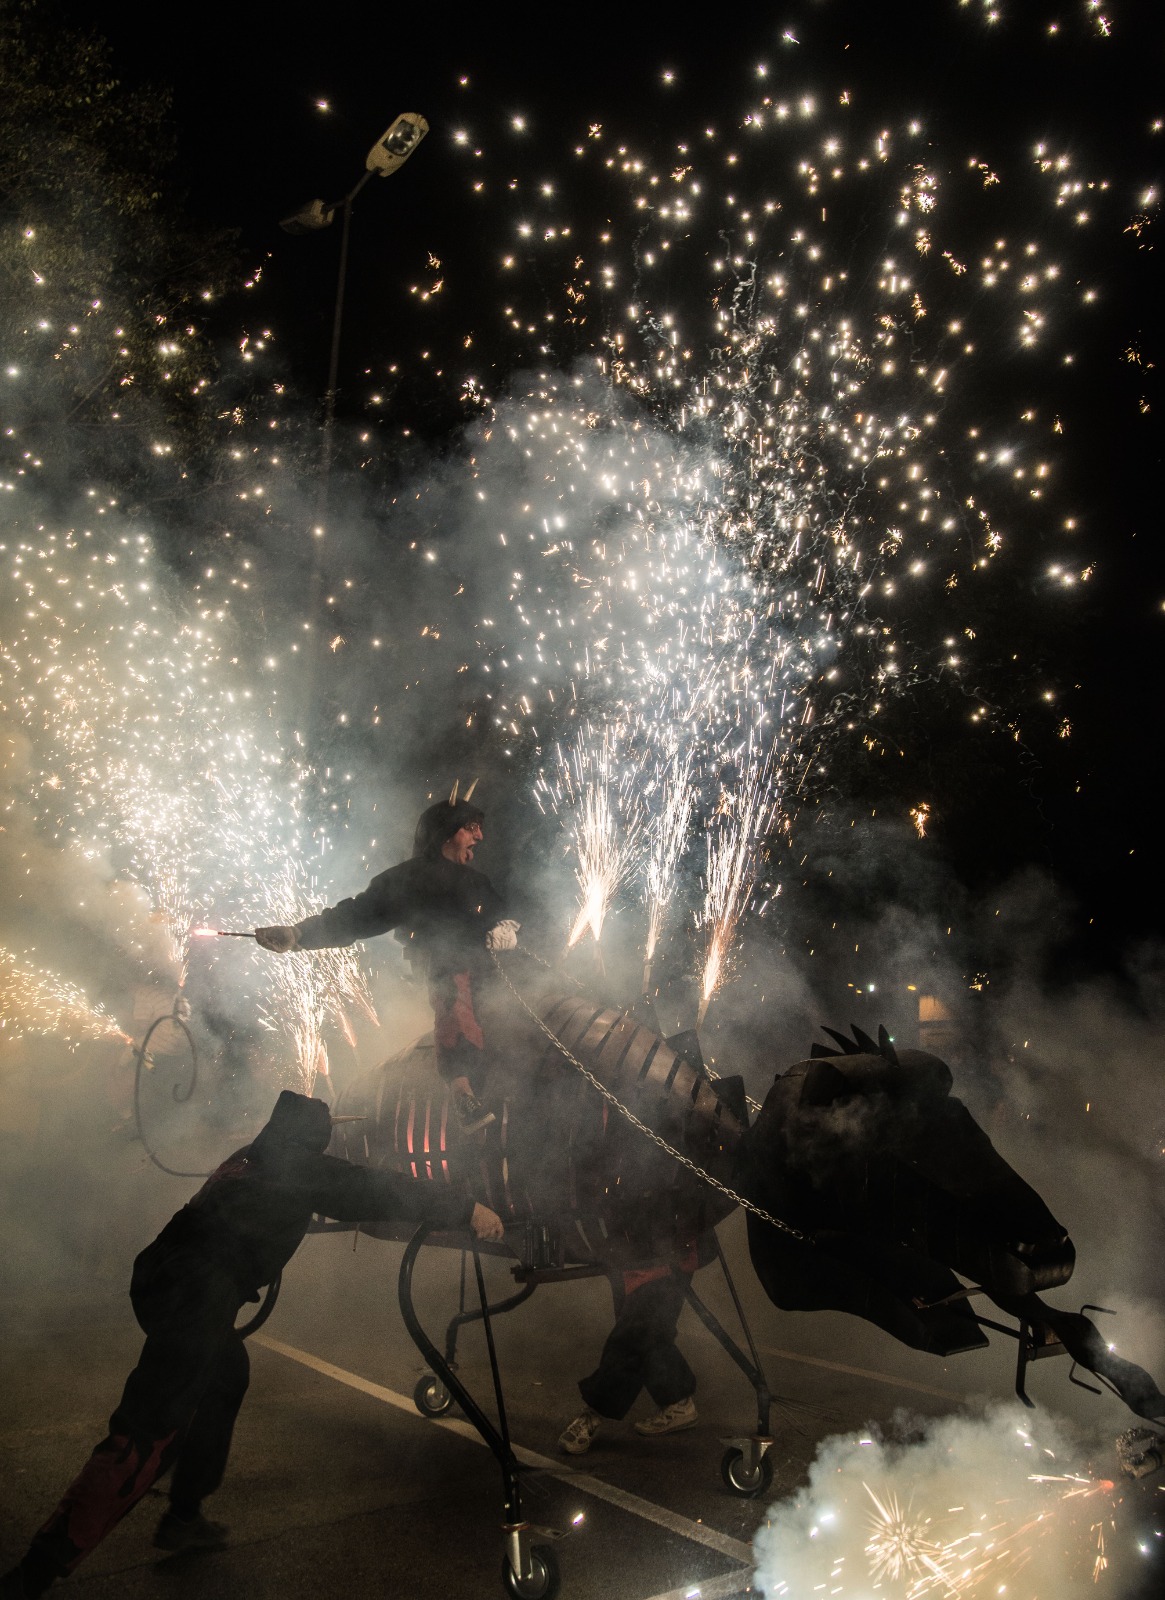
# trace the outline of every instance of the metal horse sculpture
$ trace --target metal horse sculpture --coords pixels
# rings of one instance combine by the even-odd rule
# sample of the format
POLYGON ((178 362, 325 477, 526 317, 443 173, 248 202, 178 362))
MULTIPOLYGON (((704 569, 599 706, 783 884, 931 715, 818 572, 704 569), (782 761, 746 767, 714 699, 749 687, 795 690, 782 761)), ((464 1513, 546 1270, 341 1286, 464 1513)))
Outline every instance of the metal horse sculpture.
POLYGON ((870 1320, 910 1346, 944 1356, 983 1347, 988 1328, 1018 1339, 1017 1393, 1026 1404, 1025 1375, 1030 1361, 1062 1353, 1098 1376, 1143 1417, 1165 1417, 1165 1400, 1147 1373, 1113 1356, 1088 1317, 1047 1306, 1039 1293, 1068 1281, 1076 1258, 1070 1239, 1036 1193, 1006 1164, 951 1090, 951 1073, 937 1057, 856 1033, 778 1076, 752 1126, 740 1079, 712 1079, 688 1035, 669 1042, 634 1017, 590 999, 547 992, 523 1008, 484 1090, 499 1116, 480 1143, 459 1140, 446 1092, 424 1041, 351 1086, 335 1109, 360 1119, 337 1127, 334 1149, 356 1161, 395 1168, 422 1183, 447 1183, 464 1176, 507 1223, 507 1245, 491 1251, 517 1257, 515 1293, 490 1306, 478 1247, 472 1248, 479 1306, 465 1309, 466 1253, 462 1255, 461 1306, 440 1349, 422 1327, 411 1297, 414 1266, 426 1241, 470 1250, 471 1241, 419 1231, 408 1240, 400 1272, 400 1302, 406 1325, 430 1367, 413 1394, 420 1411, 437 1417, 457 1402, 500 1461, 505 1497, 503 1584, 513 1596, 544 1600, 559 1588, 555 1552, 523 1518, 518 1464, 511 1448, 490 1319, 526 1301, 538 1286, 676 1258, 682 1245, 700 1238, 724 1272, 749 1348, 742 1350, 691 1288, 687 1302, 753 1384, 757 1406, 756 1430, 729 1444, 721 1474, 731 1492, 753 1496, 771 1483, 770 1392, 714 1229, 741 1202, 747 1207, 751 1262, 772 1302, 783 1309, 842 1309, 870 1320), (498 1413, 496 1427, 456 1374, 457 1332, 475 1319, 485 1325, 498 1413), (1015 1328, 991 1319, 971 1305, 981 1295, 1016 1319, 1015 1328))

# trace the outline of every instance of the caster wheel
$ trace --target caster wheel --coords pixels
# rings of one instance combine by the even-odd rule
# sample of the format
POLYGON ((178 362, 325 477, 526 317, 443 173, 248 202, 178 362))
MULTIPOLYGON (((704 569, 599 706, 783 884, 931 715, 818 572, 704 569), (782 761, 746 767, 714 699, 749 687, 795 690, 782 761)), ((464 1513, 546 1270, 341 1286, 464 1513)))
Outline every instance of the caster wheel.
POLYGON ((721 1461, 721 1475, 724 1483, 731 1493, 741 1498, 751 1498, 768 1491, 772 1483, 773 1469, 770 1457, 767 1452, 761 1459, 757 1467, 750 1469, 746 1464, 743 1451, 734 1447, 727 1450, 721 1461))
POLYGON ((423 1374, 414 1387, 413 1396, 414 1404, 422 1415, 432 1418, 440 1417, 453 1408, 454 1398, 434 1374, 423 1374))
POLYGON ((560 1573, 557 1558, 552 1548, 546 1545, 535 1545, 530 1548, 531 1574, 525 1581, 518 1577, 511 1566, 508 1557, 502 1559, 502 1584, 507 1594, 515 1600, 554 1600, 560 1589, 560 1573))

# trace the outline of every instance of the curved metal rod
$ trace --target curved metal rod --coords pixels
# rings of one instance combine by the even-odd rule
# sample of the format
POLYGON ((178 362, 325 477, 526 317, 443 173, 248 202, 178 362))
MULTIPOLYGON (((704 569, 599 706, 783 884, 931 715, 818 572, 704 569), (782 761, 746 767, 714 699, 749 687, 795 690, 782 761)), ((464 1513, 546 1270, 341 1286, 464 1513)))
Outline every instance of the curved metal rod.
POLYGON ((274 1309, 279 1295, 281 1284, 281 1272, 266 1286, 261 1304, 250 1320, 235 1330, 241 1338, 245 1339, 264 1325, 274 1309))
POLYGON ((432 1229, 431 1223, 422 1222, 405 1248, 398 1278, 398 1299, 403 1320, 412 1340, 439 1380, 460 1406, 465 1415, 495 1456, 502 1470, 507 1522, 514 1525, 522 1520, 518 1477, 519 1467, 508 1442, 486 1415, 422 1327, 413 1303, 412 1276, 418 1255, 432 1229))
POLYGON ((138 1137, 150 1161, 167 1175, 186 1178, 210 1176, 207 1171, 184 1171, 171 1168, 162 1161, 151 1147, 145 1133, 141 1109, 141 1080, 150 1041, 155 1031, 165 1022, 174 1023, 185 1035, 191 1051, 191 1073, 188 1087, 182 1092, 177 1081, 172 1087, 173 1100, 181 1105, 189 1101, 197 1084, 199 1063, 197 1047, 192 1033, 185 1020, 174 1011, 158 1017, 152 1022, 144 1037, 141 1045, 134 1050, 136 1061, 133 1094, 134 1118, 138 1137))
MULTIPOLYGON (((697 1294, 690 1282, 685 1292, 685 1299, 699 1319, 745 1376, 754 1389, 757 1407, 757 1436, 769 1437, 771 1429, 770 1419, 772 1399, 766 1376, 758 1358, 752 1362, 697 1294)), ((750 1347, 752 1343, 751 1332, 741 1316, 750 1347)))
POLYGON ((445 1343, 446 1360, 451 1363, 455 1360, 457 1337, 461 1328, 469 1323, 502 1314, 514 1309, 531 1297, 538 1285, 534 1282, 528 1282, 520 1291, 498 1302, 489 1304, 486 1308, 479 1307, 461 1311, 451 1319, 446 1330, 445 1343))

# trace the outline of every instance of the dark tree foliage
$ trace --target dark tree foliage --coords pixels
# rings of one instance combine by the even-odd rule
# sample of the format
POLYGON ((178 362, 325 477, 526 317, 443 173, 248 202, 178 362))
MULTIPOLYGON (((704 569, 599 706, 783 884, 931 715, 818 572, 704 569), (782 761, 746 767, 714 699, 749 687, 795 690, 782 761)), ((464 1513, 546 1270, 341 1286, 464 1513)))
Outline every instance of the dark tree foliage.
POLYGON ((0 0, 0 343, 6 366, 5 413, 27 451, 42 459, 66 448, 71 466, 84 465, 106 484, 139 481, 144 463, 163 471, 169 458, 195 459, 209 447, 214 411, 205 394, 215 381, 216 361, 205 327, 210 307, 238 273, 231 234, 190 228, 164 178, 174 150, 169 91, 153 86, 130 87, 119 81, 104 39, 65 20, 50 0, 0 0))

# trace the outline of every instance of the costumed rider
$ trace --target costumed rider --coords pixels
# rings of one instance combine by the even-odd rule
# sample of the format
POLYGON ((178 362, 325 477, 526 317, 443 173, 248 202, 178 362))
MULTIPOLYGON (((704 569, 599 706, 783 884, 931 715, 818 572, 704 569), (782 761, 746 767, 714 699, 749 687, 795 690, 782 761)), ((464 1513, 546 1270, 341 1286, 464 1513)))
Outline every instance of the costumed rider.
POLYGON ((58 1579, 71 1573, 172 1465, 168 1508, 158 1523, 152 1543, 164 1551, 222 1546, 228 1530, 202 1516, 202 1501, 222 1482, 236 1417, 249 1384, 249 1363, 245 1345, 234 1325, 238 1311, 278 1277, 317 1214, 342 1221, 423 1220, 442 1228, 470 1228, 478 1239, 501 1240, 501 1219, 457 1186, 425 1185, 324 1155, 333 1124, 326 1103, 284 1090, 256 1138, 225 1161, 134 1262, 130 1291, 134 1313, 147 1338, 103 1439, 37 1535, 20 1565, 0 1580, 3 1600, 40 1596, 58 1579))
POLYGON ((462 1133, 473 1134, 496 1119, 479 1102, 474 1084, 485 1064, 485 1041, 475 1002, 489 973, 489 952, 516 948, 519 923, 503 917, 504 902, 487 877, 472 867, 475 848, 483 839, 484 812, 470 801, 476 781, 459 801, 456 782, 448 801, 440 801, 423 811, 416 828, 412 858, 376 876, 363 892, 292 926, 276 926, 254 930, 261 947, 279 953, 339 947, 395 930, 408 946, 411 959, 425 964, 433 1014, 437 1071, 450 1087, 462 1133))

